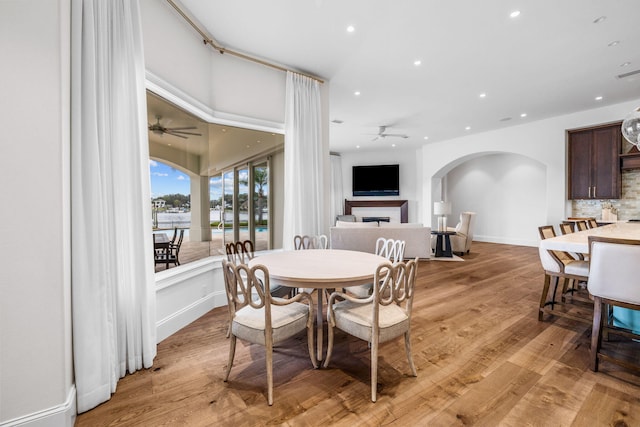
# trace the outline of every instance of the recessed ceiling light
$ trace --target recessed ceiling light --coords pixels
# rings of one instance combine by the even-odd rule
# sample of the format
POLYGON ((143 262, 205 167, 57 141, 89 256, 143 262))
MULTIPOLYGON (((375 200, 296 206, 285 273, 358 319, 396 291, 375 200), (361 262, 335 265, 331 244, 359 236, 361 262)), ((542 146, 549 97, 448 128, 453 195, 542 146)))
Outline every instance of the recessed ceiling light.
POLYGON ((430 138, 428 136, 424 136, 423 138, 424 140, 428 140, 430 138))
POLYGON ((359 91, 355 91, 354 94, 356 96, 358 96, 362 93, 359 91))
POLYGON ((222 132, 226 132, 226 129, 222 128, 224 129, 221 129, 222 132))
POLYGON ((356 148, 359 149, 360 147, 360 145, 357 145, 356 148))
POLYGON ((246 148, 250 148, 250 145, 246 145, 246 148))
POLYGON ((486 93, 482 93, 480 94, 479 95, 480 98, 484 98, 488 95, 486 93))
POLYGON ((523 118, 527 117, 527 113, 522 113, 521 112, 520 117, 523 118))
POLYGON ((260 144, 261 142, 261 140, 257 140, 257 143, 260 144))
POLYGON ((595 99, 597 101, 599 101, 603 99, 603 96, 596 96, 595 99))
POLYGON ((626 67, 632 64, 630 63, 632 62, 628 62, 628 61, 623 63, 619 66, 622 67, 626 67))
POLYGON ((392 147, 396 147, 396 146, 395 142, 393 145, 392 143, 392 147))
POLYGON ((606 16, 601 16, 593 20, 593 23, 597 24, 603 22, 605 19, 606 21, 606 16))
POLYGON ((415 60, 414 63, 415 66, 417 66, 421 65, 421 60, 415 60))
POLYGON ((465 129, 465 130, 469 130, 472 128, 470 126, 466 126, 465 129))
POLYGON ((351 25, 349 25, 346 30, 347 32, 352 33, 355 31, 355 27, 351 25))
POLYGON ((621 42, 617 40, 615 40, 611 42, 607 45, 610 47, 616 46, 617 45, 621 42))
POLYGON ((515 18, 519 16, 520 15, 520 11, 518 10, 516 10, 512 12, 511 11, 510 16, 511 18, 515 18))

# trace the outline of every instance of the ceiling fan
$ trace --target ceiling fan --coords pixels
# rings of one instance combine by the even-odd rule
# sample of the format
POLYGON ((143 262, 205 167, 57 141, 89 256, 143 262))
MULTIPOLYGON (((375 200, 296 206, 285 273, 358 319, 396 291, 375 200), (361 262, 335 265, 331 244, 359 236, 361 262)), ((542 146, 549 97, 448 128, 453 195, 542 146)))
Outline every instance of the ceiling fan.
POLYGON ((379 131, 376 137, 371 140, 374 141, 378 139, 383 139, 387 137, 391 137, 408 138, 409 136, 405 134, 401 134, 385 133, 385 129, 386 130, 388 126, 379 126, 379 131))
POLYGON ((191 132, 187 132, 187 130, 192 130, 198 128, 195 126, 179 127, 172 128, 168 128, 161 125, 160 122, 161 116, 156 116, 157 122, 154 124, 149 124, 148 129, 152 132, 159 135, 167 134, 175 136, 181 138, 185 139, 189 138, 185 135, 202 136, 202 134, 191 132))

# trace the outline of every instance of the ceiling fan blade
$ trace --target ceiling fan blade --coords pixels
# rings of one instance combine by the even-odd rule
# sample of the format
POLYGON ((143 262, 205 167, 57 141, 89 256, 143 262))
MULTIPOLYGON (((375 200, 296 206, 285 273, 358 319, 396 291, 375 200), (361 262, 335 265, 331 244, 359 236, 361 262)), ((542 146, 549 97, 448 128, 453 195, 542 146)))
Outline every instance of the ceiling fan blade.
POLYGON ((182 131, 177 131, 173 129, 169 130, 168 129, 167 133, 176 134, 192 135, 197 136, 202 136, 202 134, 198 133, 182 131))
POLYGON ((188 130, 197 129, 197 127, 195 126, 189 126, 185 127, 177 127, 167 128, 173 131, 178 130, 188 130))
POLYGON ((384 136, 396 137, 407 138, 408 138, 408 135, 404 134, 384 134, 384 136))
POLYGON ((188 139, 188 137, 182 135, 167 131, 168 132, 164 132, 167 134, 178 137, 184 139, 188 139))

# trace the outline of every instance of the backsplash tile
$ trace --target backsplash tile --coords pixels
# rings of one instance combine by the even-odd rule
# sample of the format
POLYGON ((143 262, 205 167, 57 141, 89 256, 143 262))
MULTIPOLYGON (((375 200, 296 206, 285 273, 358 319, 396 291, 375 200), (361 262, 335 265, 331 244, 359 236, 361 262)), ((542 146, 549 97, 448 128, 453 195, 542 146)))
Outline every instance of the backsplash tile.
POLYGON ((618 212, 618 220, 640 219, 640 169, 623 170, 621 175, 622 189, 622 199, 588 200, 572 200, 572 216, 581 217, 594 217, 601 220, 602 208, 602 203, 606 202, 611 204, 618 212))

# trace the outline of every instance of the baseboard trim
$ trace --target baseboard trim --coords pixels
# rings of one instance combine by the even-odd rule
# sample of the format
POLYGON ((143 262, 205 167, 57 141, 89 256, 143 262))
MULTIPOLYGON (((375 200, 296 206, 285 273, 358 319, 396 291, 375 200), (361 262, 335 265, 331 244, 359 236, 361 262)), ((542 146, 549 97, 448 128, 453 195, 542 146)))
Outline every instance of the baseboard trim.
POLYGON ((74 383, 70 389, 66 400, 63 404, 7 421, 0 423, 0 427, 12 427, 16 426, 27 427, 44 427, 48 426, 69 427, 73 427, 75 423, 77 410, 76 401, 76 388, 74 383))
POLYGON ((492 243, 505 244, 520 246, 524 246, 537 247, 540 241, 536 240, 514 239, 492 236, 482 236, 474 235, 473 241, 475 241, 492 243))
POLYGON ((225 292, 213 292, 172 314, 156 322, 156 326, 157 342, 158 343, 199 318, 212 309, 227 304, 227 298, 225 292))

